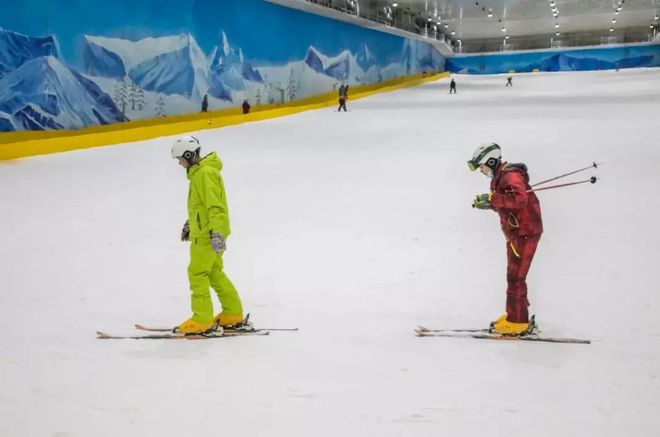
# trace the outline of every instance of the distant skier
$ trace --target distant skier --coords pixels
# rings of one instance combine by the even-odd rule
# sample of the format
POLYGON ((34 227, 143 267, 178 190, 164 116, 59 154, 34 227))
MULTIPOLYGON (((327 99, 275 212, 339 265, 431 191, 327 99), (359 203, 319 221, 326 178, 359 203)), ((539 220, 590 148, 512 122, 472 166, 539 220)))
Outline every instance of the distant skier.
POLYGON ((482 173, 492 179, 490 186, 491 192, 477 195, 473 206, 479 209, 491 209, 498 213, 502 229, 507 241, 507 290, 506 313, 494 322, 492 328, 493 332, 504 334, 521 334, 528 330, 529 324, 527 289, 526 278, 543 230, 540 205, 537 196, 530 189, 527 167, 523 164, 512 164, 501 161, 501 149, 497 144, 491 143, 480 146, 467 164, 472 171, 480 169, 482 173))
POLYGON ((347 112, 346 101, 348 98, 348 85, 344 85, 343 82, 341 86, 340 85, 338 96, 339 94, 339 106, 338 111, 341 111, 343 107, 344 112, 347 112))
POLYGON ((208 95, 204 95, 202 103, 202 112, 207 112, 208 110, 208 95))
POLYGON ((507 76, 507 82, 505 86, 505 87, 509 87, 509 86, 513 87, 512 78, 510 75, 508 78, 507 76))
POLYGON ((214 151, 202 158, 199 141, 193 136, 185 136, 176 140, 173 144, 171 154, 187 172, 187 177, 190 182, 188 196, 188 218, 181 232, 181 241, 190 241, 190 261, 188 272, 191 294, 192 317, 179 325, 177 329, 184 333, 204 332, 213 328, 217 321, 222 327, 240 324, 243 319, 243 310, 240 298, 233 284, 223 271, 223 254, 226 249, 226 240, 230 233, 229 217, 223 181, 221 176, 222 162, 214 151), (209 285, 216 291, 223 311, 214 317, 209 285))
POLYGON ((246 100, 245 98, 244 101, 242 105, 242 108, 243 114, 247 114, 250 112, 251 106, 248 102, 247 98, 246 100))
POLYGON ((450 84, 450 94, 456 94, 457 90, 456 89, 456 83, 454 79, 452 77, 450 84))

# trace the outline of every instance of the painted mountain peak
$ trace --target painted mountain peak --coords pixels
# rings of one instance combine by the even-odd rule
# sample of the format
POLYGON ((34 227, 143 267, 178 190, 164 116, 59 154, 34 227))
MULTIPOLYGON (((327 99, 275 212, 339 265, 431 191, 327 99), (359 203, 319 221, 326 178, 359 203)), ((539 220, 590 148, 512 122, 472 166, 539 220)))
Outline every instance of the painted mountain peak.
POLYGON ((359 66, 365 71, 369 70, 372 67, 377 65, 377 59, 370 50, 367 44, 363 44, 356 56, 356 60, 359 66))
POLYGON ((86 72, 90 75, 118 79, 128 77, 137 85, 146 90, 162 93, 168 95, 179 94, 199 101, 208 89, 208 71, 206 57, 192 35, 188 34, 155 38, 145 38, 137 41, 86 35, 83 57, 86 72))
POLYGON ((54 36, 40 37, 32 37, 8 30, 0 27, 0 78, 32 59, 43 56, 50 56, 59 57, 59 50, 57 41, 54 36))
POLYGON ((262 83, 263 79, 258 70, 254 69, 250 63, 244 57, 242 49, 233 47, 230 42, 225 32, 221 30, 220 39, 220 44, 213 47, 208 57, 208 67, 210 71, 209 84, 210 85, 208 91, 211 96, 228 101, 233 101, 231 91, 240 91, 245 90, 247 86, 246 81, 262 83))
POLYGON ((319 73, 327 75, 341 81, 350 81, 354 78, 362 78, 364 75, 364 71, 359 65, 354 55, 348 50, 341 51, 337 56, 329 57, 324 55, 314 47, 310 46, 307 51, 304 61, 310 68, 319 73))
POLYGON ((63 64, 55 56, 46 56, 30 60, 0 79, 0 131, 17 130, 77 129, 92 125, 107 124, 126 120, 108 94, 104 93, 95 83, 63 64))

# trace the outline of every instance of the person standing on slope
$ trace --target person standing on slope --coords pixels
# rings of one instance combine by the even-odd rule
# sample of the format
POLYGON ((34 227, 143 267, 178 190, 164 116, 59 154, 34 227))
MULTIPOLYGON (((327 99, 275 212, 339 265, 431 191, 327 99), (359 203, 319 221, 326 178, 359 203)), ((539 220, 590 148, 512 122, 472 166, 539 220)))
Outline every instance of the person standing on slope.
POLYGON ((502 230, 506 238, 507 264, 507 288, 506 313, 491 324, 491 332, 518 335, 526 333, 530 329, 528 310, 529 305, 526 278, 543 230, 540 203, 534 192, 530 192, 529 178, 526 165, 501 162, 501 150, 498 144, 491 143, 480 146, 468 162, 470 170, 480 169, 482 173, 492 179, 489 193, 477 194, 473 207, 485 210, 491 209, 498 213, 502 230))
POLYGON ((342 107, 345 113, 347 111, 346 102, 348 98, 347 94, 348 90, 348 85, 345 85, 342 83, 339 89, 339 103, 338 112, 342 110, 342 107))
POLYGON ((243 320, 243 310, 241 300, 236 289, 223 270, 223 254, 226 249, 226 240, 230 233, 229 217, 223 181, 221 176, 222 162, 214 151, 202 158, 199 141, 194 136, 185 136, 174 141, 171 152, 172 158, 178 160, 180 165, 186 169, 189 181, 188 204, 188 218, 181 232, 181 241, 190 241, 190 261, 188 272, 191 294, 192 317, 182 323, 176 328, 179 332, 188 333, 206 332, 214 328, 216 323, 224 327, 239 325, 243 320), (213 287, 221 303, 222 311, 214 317, 209 286, 213 287))

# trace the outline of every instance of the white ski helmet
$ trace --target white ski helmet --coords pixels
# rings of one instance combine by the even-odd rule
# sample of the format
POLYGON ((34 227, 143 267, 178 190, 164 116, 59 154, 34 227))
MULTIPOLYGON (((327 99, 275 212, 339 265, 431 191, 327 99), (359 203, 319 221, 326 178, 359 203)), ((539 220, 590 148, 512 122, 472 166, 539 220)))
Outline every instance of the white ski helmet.
POLYGON ((184 136, 175 140, 172 146, 171 153, 173 159, 184 158, 190 163, 192 163, 193 158, 201 153, 201 148, 198 139, 193 136, 184 136))
POLYGON ((468 161, 468 166, 472 172, 478 169, 481 165, 485 165, 495 172, 501 160, 501 150, 499 145, 495 143, 484 143, 476 149, 471 160, 468 161))

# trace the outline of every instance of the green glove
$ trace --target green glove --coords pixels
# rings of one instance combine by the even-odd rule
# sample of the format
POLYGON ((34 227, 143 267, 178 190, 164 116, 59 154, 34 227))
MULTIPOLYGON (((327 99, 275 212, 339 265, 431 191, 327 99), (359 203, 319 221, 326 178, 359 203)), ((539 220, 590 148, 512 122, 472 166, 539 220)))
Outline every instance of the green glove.
POLYGON ((492 193, 484 193, 476 195, 473 205, 475 208, 482 209, 487 210, 485 209, 490 209, 491 205, 490 204, 490 200, 492 196, 492 193))

